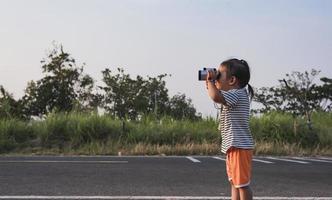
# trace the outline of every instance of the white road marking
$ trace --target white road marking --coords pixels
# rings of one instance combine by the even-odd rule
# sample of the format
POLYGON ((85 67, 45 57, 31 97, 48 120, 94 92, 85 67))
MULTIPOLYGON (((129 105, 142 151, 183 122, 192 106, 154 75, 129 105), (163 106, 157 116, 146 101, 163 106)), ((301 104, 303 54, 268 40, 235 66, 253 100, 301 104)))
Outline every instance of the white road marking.
POLYGON ((1 160, 0 163, 105 163, 109 164, 110 163, 114 164, 119 163, 128 163, 128 161, 68 161, 70 160, 66 161, 62 160, 57 161, 53 160, 1 160))
POLYGON ((254 199, 265 200, 332 200, 332 197, 279 197, 267 196, 265 197, 254 197, 254 199))
POLYGON ((202 162, 192 157, 185 157, 190 160, 192 160, 190 161, 197 163, 198 163, 202 162))
POLYGON ((317 157, 320 159, 332 160, 332 157, 317 157))
POLYGON ((268 161, 257 159, 253 159, 253 161, 260 162, 268 164, 272 164, 275 162, 268 161))
MULTIPOLYGON (((167 200, 171 199, 175 200, 177 199, 181 200, 183 199, 204 200, 230 200, 231 198, 227 196, 42 196, 32 195, 30 196, 0 196, 0 199, 70 199, 74 200, 79 199, 112 199, 133 199, 137 200, 156 199, 163 200, 161 199, 167 200)), ((332 197, 290 197, 266 196, 263 196, 259 197, 255 197, 255 199, 260 200, 332 200, 332 197)))
POLYGON ((226 159, 225 158, 217 157, 217 156, 212 158, 219 160, 226 161, 226 159))
POLYGON ((301 161, 294 160, 281 158, 269 157, 265 157, 268 159, 276 160, 290 162, 298 163, 303 164, 309 164, 309 162, 301 161))
MULTIPOLYGON (((260 162, 268 164, 272 164, 275 162, 268 161, 257 159, 253 159, 253 161, 260 162)), ((217 157, 211 157, 218 160, 226 161, 226 159, 224 158, 219 157, 215 156, 217 157)))
POLYGON ((295 159, 310 161, 318 162, 331 163, 332 163, 332 160, 323 160, 311 158, 307 158, 297 157, 291 157, 295 159))

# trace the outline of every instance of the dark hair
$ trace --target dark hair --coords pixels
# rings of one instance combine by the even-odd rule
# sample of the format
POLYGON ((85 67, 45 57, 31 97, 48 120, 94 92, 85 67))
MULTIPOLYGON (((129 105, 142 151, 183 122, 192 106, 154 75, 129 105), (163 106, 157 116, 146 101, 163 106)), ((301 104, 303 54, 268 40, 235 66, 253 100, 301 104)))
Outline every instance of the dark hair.
POLYGON ((248 64, 245 60, 241 60, 233 58, 225 61, 221 63, 221 65, 226 67, 227 68, 229 73, 228 73, 227 77, 235 76, 239 81, 239 86, 242 88, 248 85, 248 89, 250 97, 250 99, 252 99, 254 95, 254 92, 252 87, 249 83, 250 77, 250 69, 248 64))

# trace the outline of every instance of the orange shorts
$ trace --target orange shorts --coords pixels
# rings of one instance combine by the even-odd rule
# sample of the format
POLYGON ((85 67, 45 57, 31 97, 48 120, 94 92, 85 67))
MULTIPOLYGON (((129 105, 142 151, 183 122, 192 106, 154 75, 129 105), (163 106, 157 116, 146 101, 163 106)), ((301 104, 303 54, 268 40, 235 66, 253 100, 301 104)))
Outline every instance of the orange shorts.
POLYGON ((250 184, 251 175, 252 161, 252 157, 253 151, 251 150, 236 148, 232 147, 227 151, 226 156, 226 169, 229 181, 233 184, 235 188, 239 188, 247 186, 250 184))

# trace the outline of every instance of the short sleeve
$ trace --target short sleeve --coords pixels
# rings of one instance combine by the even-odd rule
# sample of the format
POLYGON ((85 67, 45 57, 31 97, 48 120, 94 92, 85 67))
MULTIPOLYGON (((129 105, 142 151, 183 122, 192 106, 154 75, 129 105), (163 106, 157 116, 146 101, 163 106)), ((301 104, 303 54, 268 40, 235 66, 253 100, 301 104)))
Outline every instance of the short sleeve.
POLYGON ((239 99, 239 94, 237 90, 232 90, 226 91, 220 90, 221 94, 224 96, 226 103, 228 107, 233 108, 237 103, 239 99))

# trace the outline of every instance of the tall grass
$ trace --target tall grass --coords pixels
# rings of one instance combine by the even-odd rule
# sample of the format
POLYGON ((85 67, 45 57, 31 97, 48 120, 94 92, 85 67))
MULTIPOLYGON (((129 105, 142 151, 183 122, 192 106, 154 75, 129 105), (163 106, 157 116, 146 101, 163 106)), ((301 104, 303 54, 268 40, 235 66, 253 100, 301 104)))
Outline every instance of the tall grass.
POLYGON ((34 132, 40 139, 42 145, 47 147, 69 145, 74 148, 86 143, 89 143, 95 141, 118 140, 122 132, 121 127, 121 121, 117 120, 104 116, 99 116, 95 114, 89 115, 77 113, 64 114, 63 112, 58 114, 53 114, 47 117, 48 118, 44 121, 33 123, 34 132))
POLYGON ((332 145, 332 112, 328 113, 313 113, 312 119, 314 123, 313 125, 315 130, 316 130, 319 138, 320 144, 321 146, 326 147, 331 147, 332 145))
POLYGON ((251 117, 250 125, 253 135, 255 139, 261 141, 280 142, 284 142, 291 143, 298 142, 304 136, 309 134, 309 130, 306 126, 305 121, 302 119, 295 118, 290 114, 285 113, 271 112, 272 113, 265 114, 259 117, 251 117))
MULTIPOLYGON (((217 130, 218 125, 216 120, 211 118, 195 121, 185 120, 174 120, 168 116, 157 120, 152 116, 143 117, 140 121, 125 121, 113 118, 109 116, 99 116, 95 114, 65 113, 52 113, 44 121, 37 121, 25 122, 13 119, 11 120, 0 120, 0 153, 17 152, 54 153, 83 154, 116 154, 120 151, 126 154, 176 154, 180 155, 189 154, 218 154, 220 150, 220 145, 221 139, 220 134, 217 130)), ((317 137, 317 141, 313 142, 312 137, 308 137, 313 134, 307 127, 304 119, 299 118, 295 119, 291 115, 273 112, 259 116, 251 117, 250 122, 251 131, 256 141, 256 154, 319 154, 322 152, 326 154, 332 153, 332 113, 314 113, 312 118, 314 130, 314 133, 317 137)))
POLYGON ((207 141, 210 142, 217 142, 218 138, 218 134, 216 130, 216 125, 215 121, 211 119, 198 121, 193 122, 188 120, 174 120, 168 117, 165 117, 157 121, 150 118, 144 118, 141 122, 125 123, 129 125, 128 126, 125 137, 127 140, 126 142, 131 144, 136 143, 142 142, 152 144, 157 144, 161 145, 165 144, 170 145, 181 144, 196 143, 200 144, 207 141))
POLYGON ((7 119, 3 120, 0 120, 0 153, 2 152, 6 152, 16 148, 21 148, 25 147, 29 144, 30 140, 37 136, 35 134, 33 131, 32 127, 27 123, 14 119, 7 119))

